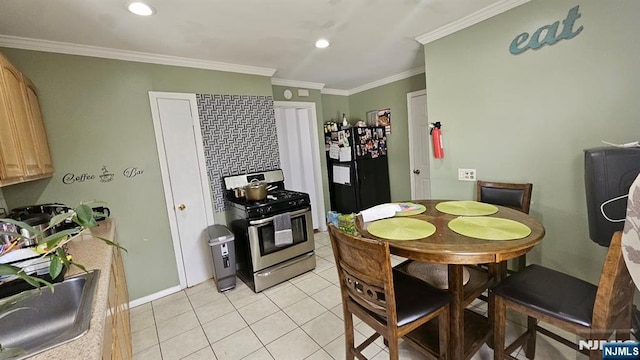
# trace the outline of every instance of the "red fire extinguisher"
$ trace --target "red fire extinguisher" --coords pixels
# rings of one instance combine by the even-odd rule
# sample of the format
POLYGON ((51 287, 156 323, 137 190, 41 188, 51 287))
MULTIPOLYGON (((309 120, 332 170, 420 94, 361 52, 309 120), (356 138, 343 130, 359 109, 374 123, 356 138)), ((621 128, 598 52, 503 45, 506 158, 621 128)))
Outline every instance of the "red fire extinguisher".
POLYGON ((442 140, 441 124, 440 122, 430 123, 430 129, 431 127, 430 133, 432 137, 434 157, 438 159, 444 157, 443 138, 442 140))

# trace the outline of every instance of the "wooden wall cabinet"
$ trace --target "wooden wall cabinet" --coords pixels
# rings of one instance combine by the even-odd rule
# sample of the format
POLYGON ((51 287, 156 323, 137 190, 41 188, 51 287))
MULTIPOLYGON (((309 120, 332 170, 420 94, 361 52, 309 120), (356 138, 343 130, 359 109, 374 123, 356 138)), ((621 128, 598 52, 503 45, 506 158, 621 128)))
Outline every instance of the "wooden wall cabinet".
POLYGON ((36 88, 33 84, 27 77, 23 76, 23 96, 26 104, 29 110, 29 117, 32 133, 36 148, 36 157, 39 171, 38 174, 45 176, 51 176, 54 170, 49 148, 48 141, 38 97, 36 88))
POLYGON ((103 343, 103 360, 107 360, 132 359, 132 354, 131 332, 130 323, 129 299, 126 280, 123 267, 120 249, 114 247, 114 251, 111 269, 106 318, 105 323, 105 329, 103 343))
POLYGON ((51 158, 45 129, 40 108, 36 89, 32 82, 0 53, 0 135, 3 139, 0 143, 0 186, 2 186, 49 177, 53 175, 53 166, 51 158))

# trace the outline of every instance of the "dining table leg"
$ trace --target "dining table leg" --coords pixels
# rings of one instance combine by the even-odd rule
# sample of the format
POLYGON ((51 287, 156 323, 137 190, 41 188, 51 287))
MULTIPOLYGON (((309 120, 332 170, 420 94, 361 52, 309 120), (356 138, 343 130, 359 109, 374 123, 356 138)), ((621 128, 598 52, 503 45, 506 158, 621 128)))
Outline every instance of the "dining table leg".
MULTIPOLYGON (((506 278, 507 263, 508 262, 504 261, 500 263, 495 263, 489 264, 489 275, 493 280, 493 287, 506 278)), ((495 315, 496 311, 494 299, 492 295, 489 295, 488 302, 488 318, 490 326, 490 329, 493 329, 493 321, 495 321, 495 315)), ((487 345, 492 349, 494 348, 493 343, 493 333, 487 342, 487 345)))
POLYGON ((456 264, 448 264, 448 276, 449 290, 452 296, 450 307, 450 324, 449 351, 451 359, 464 359, 464 353, 465 349, 464 342, 464 309, 463 270, 464 266, 456 264))

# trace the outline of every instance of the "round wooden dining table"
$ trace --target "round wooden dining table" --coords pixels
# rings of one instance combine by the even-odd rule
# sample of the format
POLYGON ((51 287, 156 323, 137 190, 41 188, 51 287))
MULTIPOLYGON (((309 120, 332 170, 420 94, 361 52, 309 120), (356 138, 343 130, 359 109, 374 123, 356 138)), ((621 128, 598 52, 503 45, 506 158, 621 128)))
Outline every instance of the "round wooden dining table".
MULTIPOLYGON (((356 227, 361 236, 388 241, 392 254, 414 260, 448 265, 448 288, 452 295, 452 301, 450 305, 449 359, 469 359, 491 336, 491 327, 489 321, 492 312, 490 305, 488 318, 467 309, 471 302, 496 283, 505 275, 506 261, 517 257, 529 251, 543 239, 545 232, 543 225, 536 219, 529 215, 516 210, 497 205, 498 211, 488 216, 513 220, 529 227, 532 231, 528 236, 514 240, 483 240, 462 235, 455 232, 447 226, 450 221, 459 217, 438 211, 436 205, 444 200, 412 200, 409 202, 425 205, 426 211, 411 218, 424 220, 434 225, 436 229, 434 234, 425 238, 414 240, 394 240, 382 239, 372 235, 367 230, 369 223, 364 223, 360 217, 356 221, 356 227), (465 267, 469 273, 469 281, 464 284, 464 273, 465 267), (488 264, 488 270, 475 266, 464 265, 488 264)), ((421 327, 406 337, 414 345, 433 349, 437 348, 437 329, 421 327)), ((402 264, 397 267, 402 271, 406 267, 402 264)))

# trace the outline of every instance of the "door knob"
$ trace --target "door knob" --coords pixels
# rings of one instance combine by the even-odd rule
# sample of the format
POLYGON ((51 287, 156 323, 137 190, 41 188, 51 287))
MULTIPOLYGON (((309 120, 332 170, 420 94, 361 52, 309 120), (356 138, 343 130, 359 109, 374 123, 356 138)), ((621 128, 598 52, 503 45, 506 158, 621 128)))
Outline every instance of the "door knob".
POLYGON ((186 205, 182 204, 179 204, 178 207, 178 209, 182 211, 183 210, 186 208, 186 205))
POLYGON ((414 172, 412 173, 416 174, 420 174, 420 170, 418 169, 416 169, 412 171, 414 172))

